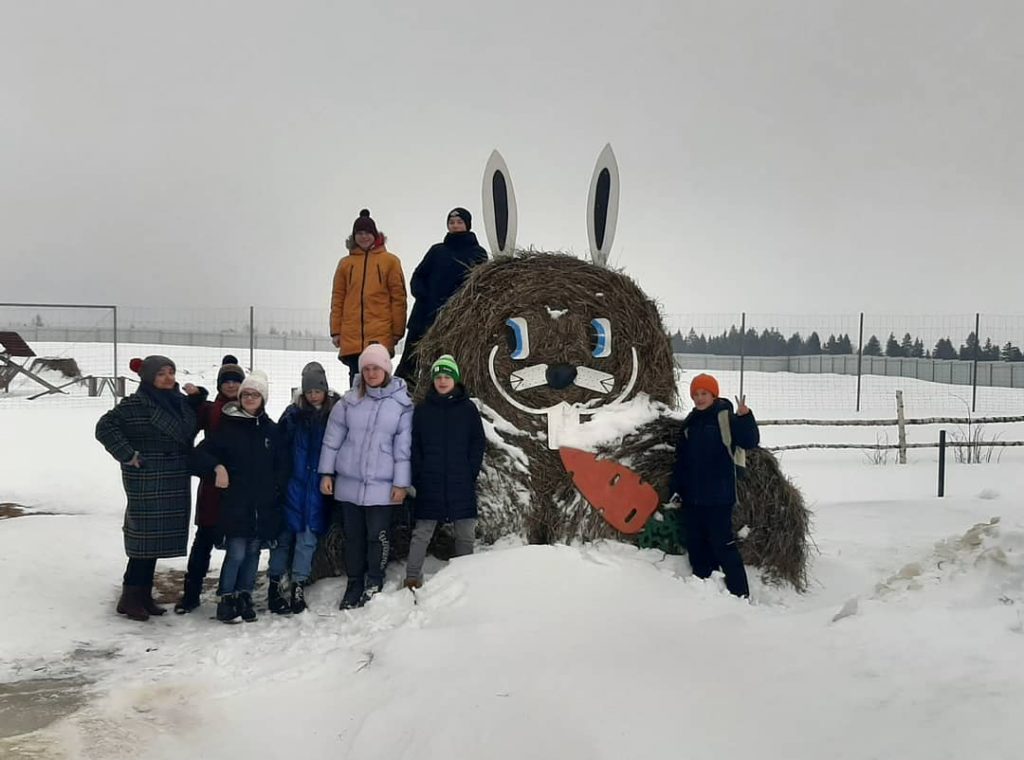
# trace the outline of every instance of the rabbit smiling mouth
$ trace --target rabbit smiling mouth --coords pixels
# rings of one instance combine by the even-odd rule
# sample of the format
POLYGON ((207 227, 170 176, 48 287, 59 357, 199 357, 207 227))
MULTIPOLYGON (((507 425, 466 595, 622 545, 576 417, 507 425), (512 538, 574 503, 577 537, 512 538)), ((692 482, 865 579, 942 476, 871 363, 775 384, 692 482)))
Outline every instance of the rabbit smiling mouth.
MULTIPOLYGON (((639 363, 636 348, 631 346, 632 367, 629 380, 619 395, 612 401, 602 404, 596 399, 580 404, 571 405, 564 401, 546 408, 536 408, 526 405, 511 396, 497 377, 494 361, 500 347, 496 345, 491 350, 488 361, 489 372, 492 383, 503 399, 516 408, 527 413, 548 416, 548 449, 557 449, 561 446, 559 441, 562 431, 582 424, 580 417, 584 414, 592 414, 595 409, 621 403, 632 391, 638 377, 639 363)), ((512 373, 508 381, 513 391, 519 391, 546 385, 558 389, 572 385, 607 394, 614 390, 615 376, 583 366, 535 364, 512 373), (564 382, 564 378, 553 378, 553 368, 563 369, 565 367, 575 371, 570 382, 564 382)))

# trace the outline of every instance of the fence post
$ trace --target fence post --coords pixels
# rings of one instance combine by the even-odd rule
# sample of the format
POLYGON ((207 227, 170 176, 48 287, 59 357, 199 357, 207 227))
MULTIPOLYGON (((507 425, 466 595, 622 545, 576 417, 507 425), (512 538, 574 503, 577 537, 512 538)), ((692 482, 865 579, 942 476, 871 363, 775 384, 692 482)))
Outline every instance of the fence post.
POLYGON ((972 412, 976 412, 977 384, 978 365, 980 350, 980 313, 976 313, 975 332, 975 340, 972 375, 972 412))
POLYGON ((942 428, 939 432, 939 449, 938 472, 938 488, 937 497, 944 497, 945 475, 946 439, 946 430, 942 428))
POLYGON ((117 385, 118 371, 118 323, 117 306, 113 306, 113 371, 112 375, 115 380, 114 385, 114 404, 116 405, 119 399, 118 389, 121 389, 121 396, 123 396, 124 383, 117 385))
POLYGON ((906 429, 903 398, 903 394, 902 390, 897 390, 896 393, 898 432, 899 456, 899 464, 907 464, 907 450, 906 429))
POLYGON ((858 347, 857 370, 856 410, 859 413, 861 404, 861 384, 862 372, 863 350, 864 314, 862 311, 859 318, 859 334, 858 347))
POLYGON ((249 367, 250 373, 254 368, 254 349, 255 343, 254 320, 254 306, 250 306, 249 321, 249 335, 250 339, 249 350, 249 367))
POLYGON ((742 400, 744 393, 745 352, 746 324, 746 315, 744 311, 741 315, 741 330, 740 353, 740 376, 739 395, 742 400))

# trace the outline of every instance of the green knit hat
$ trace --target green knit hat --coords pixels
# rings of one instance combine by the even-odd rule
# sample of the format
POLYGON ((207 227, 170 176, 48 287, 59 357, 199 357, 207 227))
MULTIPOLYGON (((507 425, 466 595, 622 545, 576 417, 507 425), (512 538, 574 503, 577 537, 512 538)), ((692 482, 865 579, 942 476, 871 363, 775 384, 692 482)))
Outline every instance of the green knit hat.
POLYGON ((449 354, 445 354, 438 358, 433 364, 431 368, 431 377, 433 378, 440 374, 444 374, 449 376, 457 382, 461 382, 461 377, 459 368, 453 356, 449 354))

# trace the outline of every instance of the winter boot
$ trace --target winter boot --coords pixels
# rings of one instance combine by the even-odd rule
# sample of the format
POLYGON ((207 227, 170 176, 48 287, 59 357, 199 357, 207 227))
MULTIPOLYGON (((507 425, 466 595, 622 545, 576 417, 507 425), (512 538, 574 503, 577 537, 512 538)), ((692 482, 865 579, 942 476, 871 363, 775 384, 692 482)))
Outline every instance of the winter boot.
POLYGON ((216 611, 216 619, 225 623, 232 623, 237 621, 240 616, 238 601, 235 594, 224 594, 218 603, 216 611))
POLYGON ((305 581, 293 583, 291 589, 290 609, 293 614, 299 614, 306 610, 307 606, 305 601, 304 594, 305 581))
POLYGON ((421 588, 423 585, 423 581, 417 578, 410 577, 405 579, 404 583, 404 587, 410 590, 415 590, 421 588))
POLYGON ((247 592, 240 592, 238 595, 238 610, 244 622, 251 622, 256 621, 257 617, 252 600, 251 593, 247 592))
POLYGON ((200 606, 201 581, 197 582, 186 576, 184 583, 184 588, 182 598, 174 605, 174 612, 177 614, 187 614, 194 610, 200 606))
POLYGON ((122 594, 116 606, 116 611, 120 614, 126 615, 129 619, 140 621, 147 621, 151 614, 147 611, 144 599, 148 593, 145 587, 139 586, 122 585, 122 594))
POLYGON ((362 580, 350 579, 347 583, 346 589, 339 606, 340 610, 352 609, 361 606, 360 601, 363 595, 364 587, 362 580))
POLYGON ((381 593, 383 589, 383 583, 371 583, 364 591, 360 599, 358 606, 361 607, 368 603, 375 595, 381 593))
POLYGON ((279 580, 270 580, 268 588, 268 608, 271 613, 278 614, 288 614, 291 610, 291 606, 281 593, 281 585, 279 580))
POLYGON ((148 613, 152 616, 160 616, 166 613, 167 610, 163 607, 159 606, 153 598, 152 593, 152 585, 145 588, 143 596, 143 603, 148 613))

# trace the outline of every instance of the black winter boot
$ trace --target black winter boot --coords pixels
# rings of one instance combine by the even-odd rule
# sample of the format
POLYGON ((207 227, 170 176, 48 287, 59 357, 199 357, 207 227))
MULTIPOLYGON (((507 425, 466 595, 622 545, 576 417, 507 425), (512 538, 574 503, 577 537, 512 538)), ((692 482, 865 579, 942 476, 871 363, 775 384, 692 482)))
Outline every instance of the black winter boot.
POLYGON ((216 613, 216 619, 222 622, 229 623, 236 622, 240 616, 238 601, 235 594, 224 594, 218 603, 216 613))
POLYGON ((360 599, 358 606, 361 607, 368 603, 375 595, 381 593, 383 589, 383 583, 371 583, 364 591, 360 599))
POLYGON ((141 621, 145 621, 149 619, 150 615, 146 608, 144 599, 147 593, 146 588, 141 586, 122 585, 122 594, 117 604, 116 609, 117 612, 126 616, 133 620, 141 621))
POLYGON ((347 583, 346 589, 339 606, 340 610, 352 609, 361 606, 360 601, 363 594, 364 586, 362 579, 350 579, 347 583))
POLYGON ((305 582, 296 582, 292 584, 291 591, 290 609, 293 614, 299 614, 306 610, 307 606, 304 597, 304 592, 305 582))
POLYGON ((252 622, 256 620, 257 616, 253 604, 250 592, 240 592, 238 595, 238 610, 244 622, 252 622))
POLYGON ((143 595, 143 603, 148 613, 152 616, 160 616, 166 613, 166 609, 158 605, 153 598, 152 593, 152 586, 147 586, 143 595))
MULTIPOLYGON (((291 606, 281 593, 280 581, 276 580, 270 580, 268 588, 268 608, 271 613, 278 614, 288 614, 291 610, 291 606)), ((294 584, 293 586, 293 595, 294 593, 294 584)))
POLYGON ((184 583, 184 588, 182 598, 174 605, 174 612, 177 614, 187 614, 194 610, 200 606, 201 581, 197 582, 186 576, 184 583))

